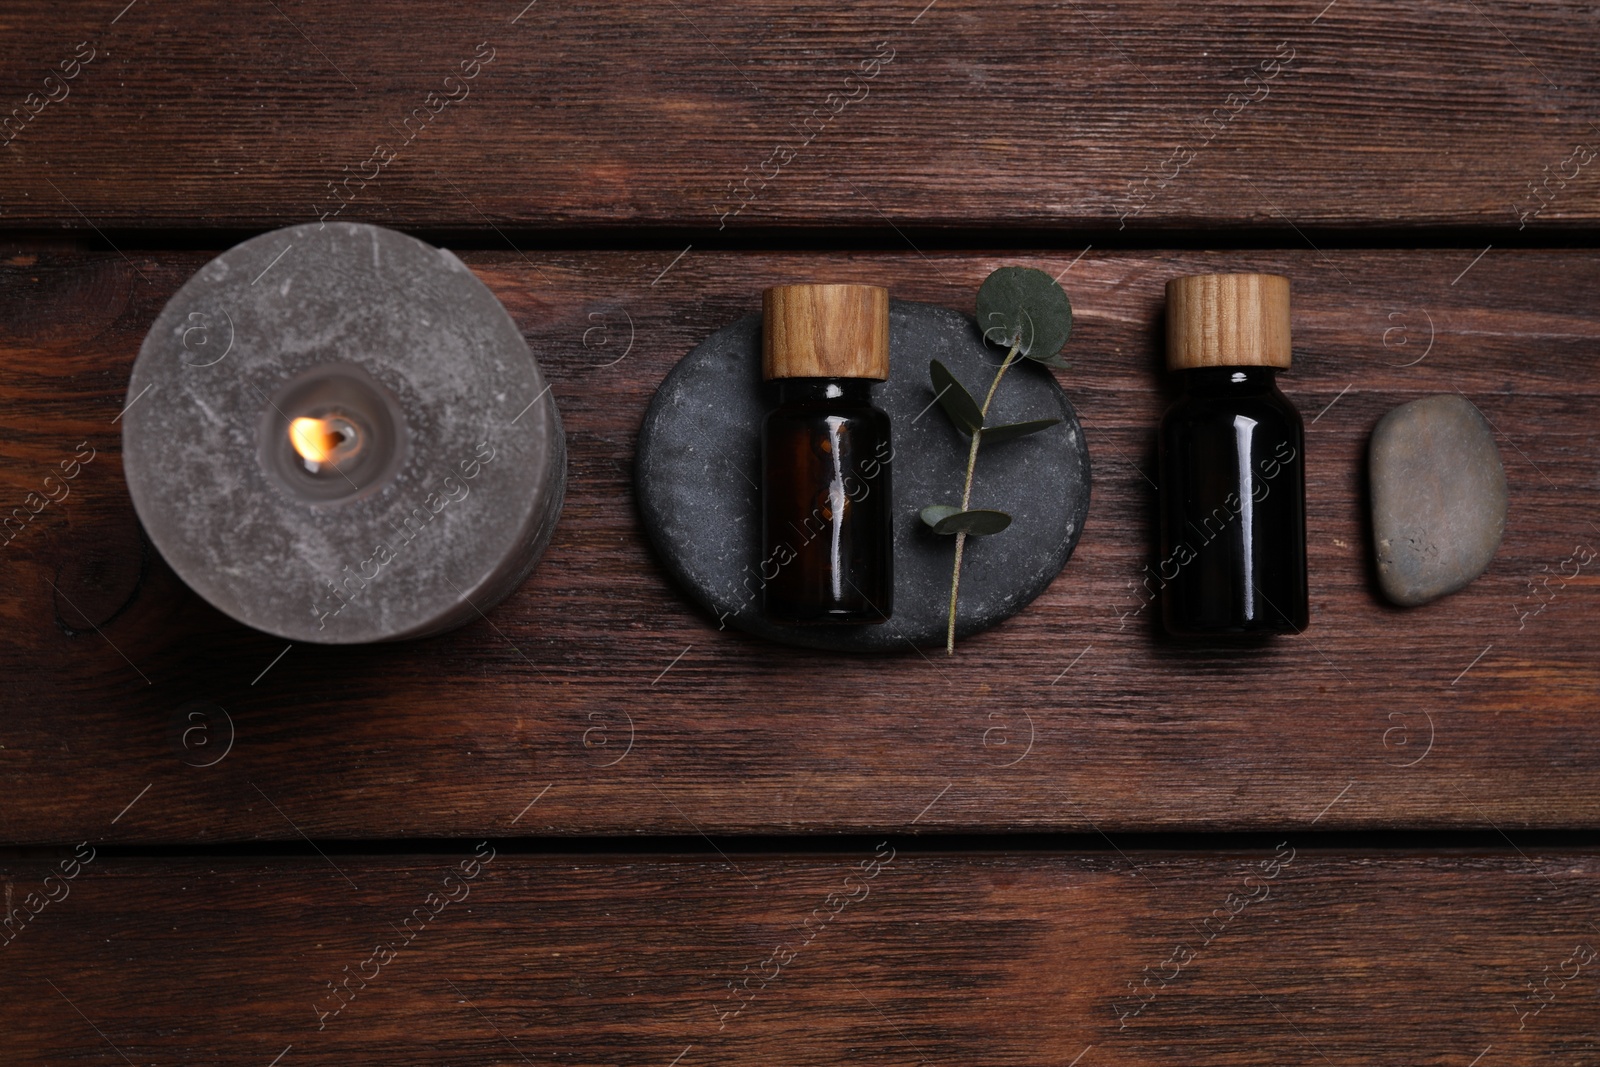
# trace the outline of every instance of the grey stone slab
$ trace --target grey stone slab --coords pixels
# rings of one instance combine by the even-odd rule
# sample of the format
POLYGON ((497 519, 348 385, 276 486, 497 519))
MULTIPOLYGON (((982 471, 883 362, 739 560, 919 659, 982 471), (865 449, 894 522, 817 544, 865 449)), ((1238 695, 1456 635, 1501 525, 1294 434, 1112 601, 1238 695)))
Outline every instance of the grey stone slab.
MULTIPOLYGON (((891 378, 873 390, 875 403, 892 419, 895 546, 894 615, 887 623, 863 626, 773 624, 762 617, 760 591, 760 423, 772 404, 760 376, 761 316, 746 317, 718 331, 680 360, 658 389, 640 431, 636 463, 637 498, 643 524, 665 566, 688 595, 722 624, 787 644, 840 651, 887 652, 943 646, 954 538, 934 534, 918 518, 922 507, 938 503, 959 504, 968 443, 935 404, 927 364, 938 358, 981 400, 1004 354, 984 344, 971 317, 932 305, 892 301, 890 331, 891 378)), ((1090 467, 1082 429, 1067 397, 1048 370, 1026 361, 1007 370, 990 413, 991 425, 1059 416, 1063 422, 1036 435, 981 447, 971 507, 1007 510, 1016 521, 999 535, 968 540, 962 573, 957 636, 969 636, 1016 614, 1044 590, 1066 564, 1083 530, 1090 497, 1090 467)))

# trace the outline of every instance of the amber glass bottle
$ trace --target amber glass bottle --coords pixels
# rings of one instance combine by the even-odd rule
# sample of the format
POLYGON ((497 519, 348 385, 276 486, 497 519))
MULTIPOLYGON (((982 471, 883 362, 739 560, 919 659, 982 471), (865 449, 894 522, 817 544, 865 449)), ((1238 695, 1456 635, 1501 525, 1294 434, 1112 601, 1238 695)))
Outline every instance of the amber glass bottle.
POLYGON ((892 613, 891 441, 889 417, 871 404, 870 386, 888 377, 888 297, 884 288, 859 285, 794 285, 771 288, 764 293, 763 372, 776 394, 777 405, 765 419, 762 432, 763 555, 759 566, 767 618, 783 623, 878 623, 892 613))
POLYGON ((1308 623, 1304 494, 1304 433, 1300 414, 1276 386, 1276 374, 1290 366, 1289 282, 1276 275, 1232 274, 1180 277, 1167 283, 1167 364, 1182 380, 1185 395, 1165 413, 1160 430, 1161 559, 1156 569, 1166 630, 1180 636, 1300 632, 1308 623))

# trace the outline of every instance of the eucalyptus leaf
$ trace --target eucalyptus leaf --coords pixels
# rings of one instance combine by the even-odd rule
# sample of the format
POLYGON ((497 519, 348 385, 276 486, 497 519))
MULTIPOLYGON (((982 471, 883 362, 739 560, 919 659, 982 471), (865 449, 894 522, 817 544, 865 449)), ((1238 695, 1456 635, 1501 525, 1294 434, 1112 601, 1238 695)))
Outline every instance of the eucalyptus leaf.
POLYGON ((1012 522, 1011 516, 1004 512, 995 510, 974 509, 965 511, 958 511, 941 519, 934 527, 935 533, 951 535, 962 533, 972 536, 996 534, 1007 528, 1012 522))
POLYGON ((933 359, 930 363, 930 377, 939 403, 947 415, 958 428, 969 434, 982 426, 983 416, 980 408, 971 395, 942 363, 933 359))
POLYGON ((1068 340, 1072 323, 1072 309, 1067 295, 1048 274, 1035 268, 1001 267, 992 272, 980 287, 976 303, 977 318, 986 342, 1009 349, 1015 345, 1022 356, 1042 362, 1057 355, 1068 340))
POLYGON ((982 435, 983 442, 987 443, 1003 441, 1026 436, 1046 429, 1059 423, 1061 419, 1035 420, 984 428, 982 435))
POLYGON ((932 505, 922 509, 920 516, 923 522, 930 527, 937 529, 939 523, 944 519, 950 516, 959 514, 963 511, 959 506, 943 505, 932 505))

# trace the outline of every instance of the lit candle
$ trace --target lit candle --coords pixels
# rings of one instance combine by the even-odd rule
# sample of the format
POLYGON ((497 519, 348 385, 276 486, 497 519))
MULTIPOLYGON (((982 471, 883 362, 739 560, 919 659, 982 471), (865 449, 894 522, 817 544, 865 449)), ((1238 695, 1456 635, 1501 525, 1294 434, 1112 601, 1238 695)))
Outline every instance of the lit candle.
POLYGON ((550 387, 505 308, 455 255, 393 231, 359 224, 311 224, 260 235, 216 257, 184 285, 151 327, 132 372, 123 423, 125 471, 133 501, 151 540, 181 578, 215 607, 250 626, 293 640, 352 643, 423 636, 473 620, 521 584, 542 552, 559 514, 565 479, 565 448, 550 387))

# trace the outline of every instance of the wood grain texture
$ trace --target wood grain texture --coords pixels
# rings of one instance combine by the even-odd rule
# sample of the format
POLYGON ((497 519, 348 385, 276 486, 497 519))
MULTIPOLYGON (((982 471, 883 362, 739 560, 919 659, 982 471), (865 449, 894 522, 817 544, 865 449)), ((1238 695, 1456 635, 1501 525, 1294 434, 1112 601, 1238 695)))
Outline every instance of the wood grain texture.
POLYGON ((1226 225, 1269 227, 1483 225, 1515 230, 1600 221, 1597 24, 1592 6, 1571 2, 1532 5, 1292 3, 1192 4, 947 0, 843 5, 768 1, 686 6, 664 0, 625 5, 506 2, 358 10, 329 0, 189 8, 27 0, 0 13, 0 180, 0 224, 77 229, 271 227, 323 217, 445 228, 799 227, 1045 229, 1226 225))
MULTIPOLYGON (((1370 1063, 1487 1067, 1596 1061, 1600 857, 1591 852, 1406 855, 1326 852, 1288 842, 1276 852, 921 855, 885 846, 826 856, 538 857, 500 853, 481 864, 471 843, 439 856, 300 860, 93 860, 1 950, 0 991, 8 1008, 0 1049, 10 1065, 197 1063, 249 1067, 360 1063, 629 1065, 927 1063, 1029 1065, 1370 1063)), ((0 866, 7 893, 34 893, 53 866, 37 860, 0 866)))
POLYGON ((889 302, 887 289, 877 286, 822 284, 772 286, 763 293, 762 373, 765 378, 839 377, 887 380, 889 376, 889 302))
MULTIPOLYGON (((1116 253, 1060 254, 713 254, 660 252, 469 254, 465 258, 509 307, 553 383, 572 454, 567 504, 547 555, 529 581, 484 620, 437 639, 394 647, 294 647, 235 625, 188 592, 141 541, 119 468, 117 424, 132 358, 162 302, 207 258, 204 253, 115 254, 40 247, 3 253, 0 442, 6 504, 19 504, 84 441, 94 450, 63 502, 46 506, 0 553, 0 839, 19 842, 352 838, 477 834, 1191 829, 1600 826, 1600 654, 1594 566, 1572 563, 1575 546, 1597 548, 1598 261, 1586 253, 1489 252, 1434 252, 1116 253), (943 655, 857 658, 779 647, 718 626, 673 588, 646 545, 631 498, 633 439, 652 392, 674 361, 717 328, 758 308, 764 286, 818 276, 888 285, 895 296, 969 309, 980 280, 1005 262, 1060 272, 1078 312, 1063 382, 1084 424, 1095 477, 1089 522, 1073 560, 1028 611, 943 655), (1160 312, 1167 277, 1228 269, 1268 270, 1294 279, 1295 368, 1282 383, 1307 418, 1311 625, 1306 635, 1254 648, 1176 644, 1158 635, 1140 586, 1155 546, 1154 428, 1165 403, 1160 312), (1375 588, 1364 499, 1365 437, 1392 405, 1457 389, 1497 426, 1512 498, 1505 541, 1487 574, 1459 594, 1413 611, 1385 607, 1375 588)), ((1004 552, 1003 534, 972 551, 1004 552)))
POLYGON ((1280 276, 1256 274, 1195 275, 1169 280, 1166 286, 1166 365, 1169 371, 1218 366, 1271 366, 1284 371, 1292 366, 1292 341, 1289 279, 1280 276))

